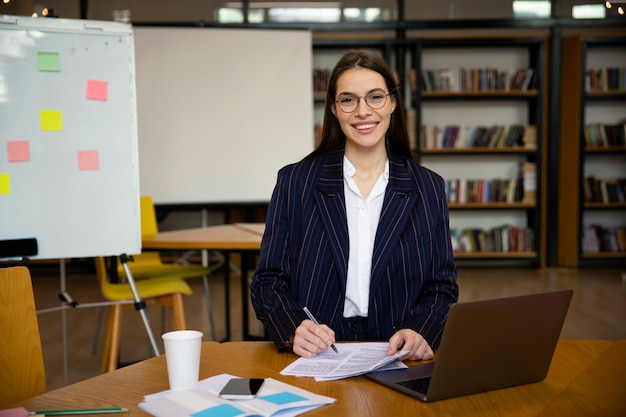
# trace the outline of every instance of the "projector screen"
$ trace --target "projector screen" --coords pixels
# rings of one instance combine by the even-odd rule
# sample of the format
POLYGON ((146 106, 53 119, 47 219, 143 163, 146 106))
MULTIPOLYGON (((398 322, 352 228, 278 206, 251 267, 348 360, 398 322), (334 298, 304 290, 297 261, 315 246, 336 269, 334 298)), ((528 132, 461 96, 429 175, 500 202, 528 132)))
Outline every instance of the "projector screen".
POLYGON ((135 43, 140 189, 142 195, 151 195, 156 204, 262 203, 269 201, 279 168, 303 157, 313 149, 313 118, 311 36, 309 31, 193 28, 134 27, 135 43))

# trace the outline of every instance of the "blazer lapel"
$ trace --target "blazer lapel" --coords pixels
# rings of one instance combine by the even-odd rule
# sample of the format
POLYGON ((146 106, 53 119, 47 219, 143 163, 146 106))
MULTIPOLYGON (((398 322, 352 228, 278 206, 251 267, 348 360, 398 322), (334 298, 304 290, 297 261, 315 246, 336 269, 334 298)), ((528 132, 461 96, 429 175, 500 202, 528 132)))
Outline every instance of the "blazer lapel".
POLYGON ((336 152, 325 157, 322 164, 320 175, 318 181, 318 192, 315 197, 320 211, 320 215, 327 238, 341 279, 341 284, 344 289, 346 284, 349 249, 349 243, 345 203, 343 173, 343 152, 336 152))
POLYGON ((373 253, 370 289, 370 298, 375 293, 376 289, 381 282, 390 254, 394 250, 395 244, 404 230, 417 199, 414 182, 411 176, 406 162, 390 153, 389 157, 390 167, 389 181, 385 195, 381 214, 374 244, 373 253))

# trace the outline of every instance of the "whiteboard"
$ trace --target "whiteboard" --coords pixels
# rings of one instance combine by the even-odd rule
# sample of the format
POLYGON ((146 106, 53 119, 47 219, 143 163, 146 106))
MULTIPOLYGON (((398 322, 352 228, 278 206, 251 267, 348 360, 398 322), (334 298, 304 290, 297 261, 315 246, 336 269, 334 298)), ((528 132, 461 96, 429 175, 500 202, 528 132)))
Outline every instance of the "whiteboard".
POLYGON ((135 38, 140 174, 141 193, 151 195, 156 204, 269 202, 279 168, 305 156, 314 148, 313 119, 311 35, 308 31, 242 29, 134 27, 135 38))
POLYGON ((34 259, 45 259, 102 256, 139 253, 141 249, 139 202, 139 183, 133 33, 129 26, 118 23, 63 19, 42 19, 4 15, 0 19, 0 240, 37 238, 39 253, 34 259))

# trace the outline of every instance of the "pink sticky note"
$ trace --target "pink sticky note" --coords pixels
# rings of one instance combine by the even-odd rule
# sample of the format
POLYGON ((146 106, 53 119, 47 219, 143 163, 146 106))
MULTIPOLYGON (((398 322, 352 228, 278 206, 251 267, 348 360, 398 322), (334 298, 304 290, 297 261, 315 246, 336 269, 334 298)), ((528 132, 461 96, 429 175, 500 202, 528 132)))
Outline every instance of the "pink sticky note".
POLYGON ((9 162, 23 162, 30 161, 30 156, 29 141, 7 141, 7 154, 9 162))
POLYGON ((106 81, 91 80, 87 80, 87 99, 107 101, 108 97, 108 82, 106 81))
POLYGON ((83 151, 78 151, 78 162, 80 171, 93 170, 99 170, 99 155, 97 150, 87 150, 83 151))
POLYGON ((29 416, 29 412, 24 408, 22 407, 18 407, 20 408, 14 408, 10 409, 0 410, 0 417, 27 417, 29 416))

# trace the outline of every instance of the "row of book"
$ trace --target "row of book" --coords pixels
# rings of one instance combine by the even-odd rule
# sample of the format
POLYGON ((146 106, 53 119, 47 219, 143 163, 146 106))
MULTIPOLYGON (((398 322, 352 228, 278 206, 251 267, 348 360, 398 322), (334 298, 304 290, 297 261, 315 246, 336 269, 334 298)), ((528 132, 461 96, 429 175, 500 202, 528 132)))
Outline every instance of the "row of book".
POLYGON ((612 252, 626 252, 626 226, 610 227, 605 227, 598 225, 592 225, 583 229, 582 246, 583 252, 589 253, 612 252))
POLYGON ((530 178, 524 179, 524 177, 509 179, 445 179, 445 190, 448 203, 462 204, 469 203, 511 203, 520 202, 534 204, 536 201, 536 189, 530 178))
POLYGON ((319 92, 325 92, 328 87, 328 82, 330 78, 331 73, 332 69, 317 68, 313 68, 313 85, 314 91, 319 92))
POLYGON ((626 142, 626 121, 622 121, 616 124, 610 124, 594 123, 585 125, 583 133, 585 144, 586 146, 599 147, 620 146, 624 146, 626 142))
POLYGON ((626 178, 605 178, 599 179, 594 176, 589 176, 584 179, 583 184, 584 201, 587 202, 614 203, 626 203, 626 178))
POLYGON ((585 90, 589 92, 616 91, 614 90, 622 91, 626 91, 626 72, 624 67, 605 67, 603 68, 598 68, 588 69, 585 73, 585 90))
POLYGON ((423 91, 450 92, 476 92, 499 91, 524 91, 536 89, 537 83, 536 75, 533 68, 522 68, 510 73, 509 69, 486 68, 441 68, 437 69, 422 69, 419 74, 419 81, 417 72, 413 70, 409 72, 409 79, 412 91, 415 95, 418 87, 423 91))
POLYGON ((453 251, 457 253, 488 252, 508 253, 525 252, 535 251, 535 241, 533 229, 527 228, 519 228, 509 225, 503 225, 489 230, 485 230, 473 228, 458 229, 454 228, 450 230, 453 251))
POLYGON ((515 124, 514 125, 471 126, 449 125, 444 126, 430 125, 422 125, 420 131, 420 144, 423 149, 468 148, 476 148, 485 147, 492 148, 515 147, 523 147, 535 149, 537 145, 537 131, 535 125, 524 126, 515 124))

